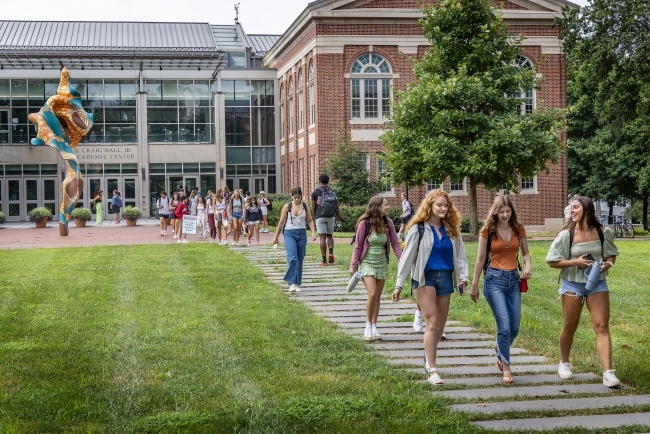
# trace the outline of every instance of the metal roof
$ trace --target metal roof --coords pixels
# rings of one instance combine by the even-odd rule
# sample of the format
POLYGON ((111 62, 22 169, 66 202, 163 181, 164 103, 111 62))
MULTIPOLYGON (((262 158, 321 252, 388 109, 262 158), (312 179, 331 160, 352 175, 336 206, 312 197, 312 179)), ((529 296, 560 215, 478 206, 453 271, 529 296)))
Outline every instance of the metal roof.
POLYGON ((212 33, 213 39, 216 44, 217 49, 224 52, 239 51, 245 51, 246 47, 246 42, 240 33, 236 29, 234 25, 210 25, 212 33))
POLYGON ((119 52, 123 51, 180 51, 207 52, 217 50, 209 23, 123 22, 97 22, 81 21, 77 22, 49 21, 0 21, 0 50, 24 51, 42 50, 119 52))
POLYGON ((282 35, 255 35, 249 34, 248 37, 251 43, 252 47, 252 52, 257 55, 263 56, 273 45, 282 35))

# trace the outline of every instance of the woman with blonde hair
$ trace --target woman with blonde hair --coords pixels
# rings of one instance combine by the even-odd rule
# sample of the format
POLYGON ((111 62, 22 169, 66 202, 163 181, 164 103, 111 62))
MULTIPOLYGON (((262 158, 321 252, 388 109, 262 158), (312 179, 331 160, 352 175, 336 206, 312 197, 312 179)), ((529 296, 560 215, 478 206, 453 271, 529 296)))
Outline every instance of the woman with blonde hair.
POLYGON ((380 306, 381 297, 387 276, 391 245, 399 261, 402 254, 398 237, 392 220, 388 217, 389 205, 386 199, 380 196, 376 196, 370 199, 364 214, 360 216, 357 223, 354 248, 349 272, 351 276, 358 270, 361 275, 368 294, 366 305, 366 313, 367 321, 364 336, 364 340, 376 340, 381 339, 381 335, 377 329, 377 322, 380 306))
POLYGON ((230 210, 230 214, 232 218, 233 232, 233 237, 234 239, 232 245, 239 245, 239 241, 241 234, 243 213, 245 205, 244 199, 242 197, 240 191, 242 190, 235 190, 232 194, 229 206, 230 210))
POLYGON ((518 221, 516 212, 510 197, 503 195, 499 195, 494 198, 493 204, 486 218, 486 222, 480 232, 477 256, 471 290, 471 299, 476 303, 479 297, 478 283, 481 271, 486 264, 483 288, 483 292, 493 314, 497 327, 497 336, 495 348, 498 368, 503 372, 502 383, 512 383, 513 379, 510 364, 510 348, 518 334, 520 326, 521 310, 520 276, 518 270, 520 266, 518 256, 520 249, 524 263, 524 268, 521 278, 528 280, 531 276, 531 257, 528 249, 525 228, 518 221))
POLYGON ((225 229, 222 238, 222 231, 226 224, 227 220, 227 216, 226 209, 227 203, 223 195, 223 189, 218 189, 216 193, 213 194, 214 200, 214 217, 216 229, 216 234, 219 240, 219 245, 226 245, 228 232, 225 229))
POLYGON ((410 273, 417 303, 425 317, 426 326, 423 340, 425 352, 424 363, 429 383, 433 385, 444 384, 436 369, 437 344, 442 337, 450 305, 450 298, 459 279, 463 294, 468 282, 468 266, 465 248, 460 232, 461 217, 447 193, 441 190, 431 190, 423 200, 416 213, 406 227, 405 249, 400 260, 396 286, 391 298, 394 302, 398 301, 404 283, 410 273))

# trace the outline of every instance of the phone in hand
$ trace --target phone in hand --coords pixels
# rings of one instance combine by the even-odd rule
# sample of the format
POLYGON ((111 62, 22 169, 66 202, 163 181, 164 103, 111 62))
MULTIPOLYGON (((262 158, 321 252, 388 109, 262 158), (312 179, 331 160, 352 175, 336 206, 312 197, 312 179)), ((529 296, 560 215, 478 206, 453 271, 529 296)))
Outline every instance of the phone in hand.
POLYGON ((584 259, 588 260, 595 261, 595 258, 590 254, 586 254, 588 255, 584 255, 584 259))
POLYGON ((458 285, 457 288, 460 295, 463 296, 465 292, 465 287, 462 283, 458 285))

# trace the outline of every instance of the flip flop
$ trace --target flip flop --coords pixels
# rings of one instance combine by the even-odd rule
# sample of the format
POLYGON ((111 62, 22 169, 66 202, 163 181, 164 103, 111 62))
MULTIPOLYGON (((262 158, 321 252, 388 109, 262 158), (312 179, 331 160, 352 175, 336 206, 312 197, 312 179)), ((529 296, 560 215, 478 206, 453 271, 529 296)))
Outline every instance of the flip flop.
POLYGON ((514 382, 513 378, 512 373, 504 373, 502 379, 502 383, 507 384, 511 384, 514 382))

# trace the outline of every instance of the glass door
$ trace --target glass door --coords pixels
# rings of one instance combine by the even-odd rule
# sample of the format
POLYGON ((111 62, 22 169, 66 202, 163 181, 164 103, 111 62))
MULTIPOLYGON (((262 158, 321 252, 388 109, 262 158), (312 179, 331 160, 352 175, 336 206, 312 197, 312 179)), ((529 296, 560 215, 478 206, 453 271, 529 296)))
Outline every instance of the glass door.
POLYGON ((160 197, 160 192, 166 191, 165 186, 165 180, 164 176, 160 175, 153 175, 149 177, 149 191, 150 217, 155 217, 157 209, 156 206, 157 199, 160 197))
POLYGON ((184 181, 182 176, 169 176, 169 184, 168 195, 170 199, 172 198, 174 193, 177 192, 180 188, 184 186, 184 181))
POLYGON ((258 178, 254 179, 254 185, 255 189, 250 193, 257 195, 261 191, 266 191, 265 187, 265 183, 266 179, 264 178, 258 178))
POLYGON ((0 143, 10 143, 9 134, 10 129, 9 118, 9 110, 0 110, 0 143))
POLYGON ((39 206, 38 200, 39 198, 39 191, 38 187, 39 181, 38 179, 25 179, 25 190, 24 188, 25 194, 26 212, 29 213, 33 209, 39 206))
MULTIPOLYGON (((114 214, 111 206, 110 205, 113 195, 113 190, 119 190, 119 179, 115 178, 106 178, 106 185, 105 196, 107 199, 107 203, 106 207, 108 216, 114 214)), ((124 192, 119 192, 122 193, 124 192)))
POLYGON ((240 178, 238 181, 238 188, 242 190, 245 194, 248 191, 250 191, 250 180, 247 178, 240 178))
POLYGON ((137 203, 136 198, 137 198, 136 193, 136 179, 132 178, 124 178, 124 184, 123 191, 121 191, 123 200, 123 207, 131 206, 135 208, 137 203))
MULTIPOLYGON (((7 221, 18 221, 23 220, 21 213, 21 209, 20 202, 22 194, 22 189, 21 187, 22 179, 6 179, 7 189, 7 212, 5 212, 5 216, 7 221)), ((24 218, 26 221, 27 217, 25 214, 24 218)))
POLYGON ((195 177, 185 177, 184 180, 184 187, 187 195, 189 196, 194 189, 196 188, 197 184, 197 178, 195 177))
POLYGON ((58 220, 59 214, 60 213, 56 212, 57 206, 56 194, 57 190, 56 177, 51 179, 42 179, 42 201, 41 203, 43 207, 48 208, 52 212, 54 220, 58 220))
MULTIPOLYGON (((88 208, 91 209, 92 214, 96 215, 96 208, 92 206, 94 198, 98 196, 99 192, 103 190, 102 185, 102 178, 89 178, 87 181, 88 188, 89 204, 88 208)), ((105 214, 108 208, 107 201, 109 205, 112 198, 112 190, 109 195, 105 190, 102 199, 102 214, 105 214)))

